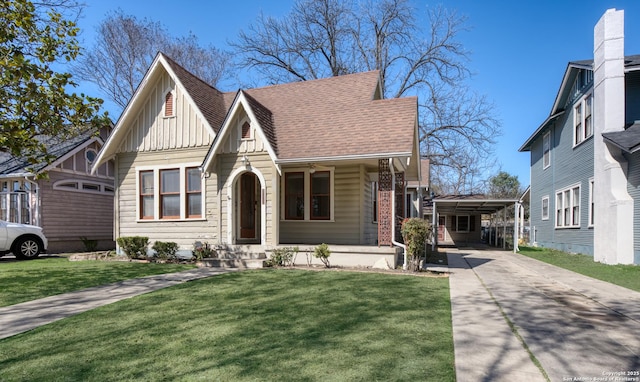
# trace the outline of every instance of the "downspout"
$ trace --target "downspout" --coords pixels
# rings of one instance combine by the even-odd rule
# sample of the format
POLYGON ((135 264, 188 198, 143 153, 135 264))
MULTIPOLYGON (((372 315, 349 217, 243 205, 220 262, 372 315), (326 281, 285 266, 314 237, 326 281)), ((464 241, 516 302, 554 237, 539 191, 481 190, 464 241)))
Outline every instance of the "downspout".
POLYGON ((393 163, 393 159, 389 157, 389 166, 392 176, 392 232, 391 240, 393 245, 403 248, 403 270, 406 270, 408 268, 407 255, 407 250, 406 245, 396 241, 395 238, 396 214, 396 199, 395 194, 396 190, 395 183, 395 173, 393 163))

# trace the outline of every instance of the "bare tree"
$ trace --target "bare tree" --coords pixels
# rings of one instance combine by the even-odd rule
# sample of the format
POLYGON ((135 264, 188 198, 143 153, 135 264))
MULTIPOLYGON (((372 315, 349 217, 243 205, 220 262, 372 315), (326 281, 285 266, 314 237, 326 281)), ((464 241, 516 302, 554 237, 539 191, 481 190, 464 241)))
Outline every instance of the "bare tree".
POLYGON ((124 14, 122 10, 117 10, 107 16, 97 28, 97 39, 93 47, 89 49, 74 67, 74 73, 83 80, 95 83, 104 92, 106 97, 122 108, 126 106, 157 53, 161 51, 214 87, 226 74, 231 55, 212 46, 205 47, 201 46, 196 36, 191 33, 184 37, 172 37, 161 23, 145 18, 140 20, 134 16, 124 14))
POLYGON ((237 41, 230 43, 238 52, 240 66, 254 70, 269 83, 314 79, 374 69, 380 71, 385 98, 419 94, 421 154, 431 159, 434 185, 446 192, 458 190, 461 184, 473 182, 461 188, 480 189, 485 167, 491 167, 493 139, 500 134, 500 124, 493 116, 493 106, 482 96, 472 94, 465 85, 470 76, 467 53, 457 39, 458 34, 465 29, 465 18, 439 7, 427 11, 428 26, 424 30, 416 17, 417 11, 408 0, 357 1, 319 0, 298 0, 289 15, 279 19, 261 15, 249 29, 240 33, 237 41), (476 175, 461 183, 458 175, 471 172, 476 175))

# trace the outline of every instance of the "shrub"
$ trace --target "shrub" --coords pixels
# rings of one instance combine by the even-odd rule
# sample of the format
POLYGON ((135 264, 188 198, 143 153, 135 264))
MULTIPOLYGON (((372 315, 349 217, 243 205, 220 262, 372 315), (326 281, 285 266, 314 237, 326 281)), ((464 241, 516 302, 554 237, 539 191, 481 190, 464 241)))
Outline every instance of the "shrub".
POLYGON ((178 249, 178 244, 174 242, 168 242, 156 241, 152 248, 155 252, 155 257, 161 260, 170 261, 176 261, 177 259, 176 253, 178 249))
POLYGON ((96 251, 98 245, 98 241, 97 240, 89 239, 86 237, 80 237, 79 239, 81 240, 84 245, 87 252, 92 252, 96 251))
POLYGON ((273 249, 272 253, 269 259, 264 264, 269 267, 278 266, 292 266, 295 258, 300 248, 296 247, 286 247, 273 249))
POLYGON ((203 243, 199 241, 196 241, 193 246, 193 254, 194 260, 199 261, 205 258, 217 258, 217 252, 206 242, 203 243))
POLYGON ((325 267, 330 268, 329 257, 331 253, 331 252, 327 244, 323 243, 314 248, 314 257, 320 259, 325 266, 325 267))
POLYGON ((148 237, 136 236, 129 237, 121 237, 116 240, 119 246, 124 252, 129 259, 145 259, 147 256, 147 248, 149 244, 148 237))
POLYGON ((427 242, 432 233, 430 224, 427 221, 420 218, 408 218, 403 221, 401 229, 402 236, 407 249, 407 255, 410 261, 412 270, 416 271, 420 271, 420 262, 426 255, 425 250, 427 242))

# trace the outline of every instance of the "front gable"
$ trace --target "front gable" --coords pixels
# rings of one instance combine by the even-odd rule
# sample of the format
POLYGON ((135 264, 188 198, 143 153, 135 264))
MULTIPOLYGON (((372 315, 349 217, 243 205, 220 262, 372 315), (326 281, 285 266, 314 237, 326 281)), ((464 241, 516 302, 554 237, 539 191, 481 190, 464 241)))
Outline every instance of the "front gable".
MULTIPOLYGON (((201 110, 202 104, 196 103, 191 93, 196 87, 202 99, 213 99, 218 94, 216 90, 203 82, 192 79, 192 75, 159 53, 129 103, 120 117, 112 133, 97 157, 94 168, 119 153, 132 153, 207 147, 213 142, 216 132, 209 119, 204 113, 212 110, 201 110), (187 90, 186 86, 190 86, 191 92, 187 90)), ((209 108, 222 108, 216 104, 209 108)))
POLYGON ((217 155, 225 153, 232 153, 240 155, 255 153, 267 153, 274 164, 277 158, 271 139, 270 141, 267 134, 271 126, 267 126, 270 120, 269 111, 247 96, 244 92, 239 91, 231 107, 226 119, 202 165, 203 171, 208 172, 215 162, 217 155))
POLYGON ((138 106, 135 115, 128 124, 128 132, 120 144, 118 152, 142 152, 200 147, 210 145, 213 140, 213 136, 202 117, 195 108, 183 88, 165 71, 152 83, 146 84, 145 98, 138 106))

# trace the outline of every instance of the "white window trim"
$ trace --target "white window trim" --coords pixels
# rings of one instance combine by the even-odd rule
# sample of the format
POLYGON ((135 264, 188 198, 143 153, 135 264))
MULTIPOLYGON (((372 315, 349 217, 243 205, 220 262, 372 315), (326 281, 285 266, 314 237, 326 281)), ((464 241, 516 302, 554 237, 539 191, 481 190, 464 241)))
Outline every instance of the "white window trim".
POLYGON ((543 153, 542 159, 543 161, 543 169, 549 168, 551 165, 551 132, 549 131, 543 135, 543 145, 542 143, 543 153), (545 161, 545 140, 548 139, 548 144, 549 148, 548 150, 549 156, 549 160, 547 164, 544 163, 545 161))
POLYGON ((237 131, 238 141, 250 141, 255 140, 255 129, 249 118, 246 117, 241 119, 237 127, 237 131), (249 135, 246 139, 242 137, 242 132, 243 126, 245 123, 249 123, 249 135))
POLYGON ((586 141, 593 136, 594 110, 593 111, 594 106, 593 97, 592 91, 587 93, 576 102, 573 106, 573 124, 572 128, 573 134, 573 148, 578 147, 586 141), (592 135, 586 136, 586 100, 591 96, 591 121, 592 125, 591 134, 592 135), (578 106, 581 106, 582 113, 581 120, 580 142, 576 142, 576 113, 575 111, 578 106))
POLYGON ((456 222, 455 228, 455 232, 467 233, 470 232, 471 224, 470 215, 455 215, 456 219, 455 224, 456 222), (459 218, 461 217, 466 217, 467 219, 467 230, 459 230, 459 218))
POLYGON ((53 189, 56 190, 85 193, 95 194, 99 194, 114 195, 114 185, 108 184, 87 180, 69 179, 65 179, 57 181, 53 184, 53 189), (98 187, 98 190, 87 189, 83 188, 85 184, 98 187), (76 188, 69 187, 65 187, 64 184, 69 184, 72 183, 76 185, 76 188))
POLYGON ((136 167, 136 222, 142 223, 155 222, 188 221, 193 221, 206 220, 205 215, 205 209, 206 191, 204 177, 201 177, 201 217, 193 218, 187 218, 186 203, 186 199, 187 195, 186 190, 186 169, 200 166, 201 162, 192 162, 172 165, 160 166, 146 166, 136 167), (160 188, 161 184, 160 177, 160 170, 178 169, 180 176, 180 217, 175 219, 164 219, 160 218, 160 188), (154 177, 154 215, 153 219, 140 219, 141 208, 140 197, 140 172, 144 171, 153 171, 154 177))
POLYGON ((588 204, 589 202, 588 209, 588 227, 594 228, 594 220, 593 220, 595 204, 594 206, 594 186, 595 186, 593 177, 592 177, 590 178, 589 179, 589 199, 588 204))
POLYGON ((86 165, 87 173, 90 173, 91 171, 92 166, 95 161, 96 157, 97 159, 97 150, 96 150, 93 148, 86 148, 84 153, 84 157, 86 165), (94 155, 94 160, 92 161, 90 161, 87 157, 87 156, 91 151, 94 155))
POLYGON ((546 221, 544 220, 549 220, 550 213, 550 209, 551 205, 550 204, 550 200, 549 195, 546 195, 542 197, 541 202, 541 220, 546 221), (547 203, 547 213, 545 217, 544 210, 544 204, 545 200, 547 203))
POLYGON ((311 182, 310 177, 311 173, 311 169, 307 167, 295 168, 288 168, 282 172, 281 181, 281 189, 282 191, 280 197, 281 204, 280 213, 280 221, 285 222, 296 222, 329 223, 335 222, 335 215, 334 211, 335 201, 335 183, 334 178, 335 167, 314 166, 314 172, 324 172, 328 171, 330 174, 330 219, 311 219, 311 182), (291 172, 300 172, 304 173, 304 219, 286 219, 285 202, 285 194, 286 186, 285 181, 286 177, 285 174, 291 172))
POLYGON ((554 210, 555 214, 555 229, 574 228, 580 228, 581 224, 582 211, 581 198, 581 185, 582 184, 578 183, 562 189, 557 190, 555 194, 556 196, 555 200, 557 205, 558 195, 562 195, 562 214, 563 220, 562 225, 558 225, 558 221, 557 216, 558 206, 556 205, 554 210), (566 202, 564 199, 564 193, 569 190, 569 223, 573 222, 574 218, 573 210, 576 205, 574 199, 574 191, 577 187, 578 191, 578 205, 579 210, 578 225, 571 224, 567 224, 564 220, 564 210, 566 207, 566 202))

